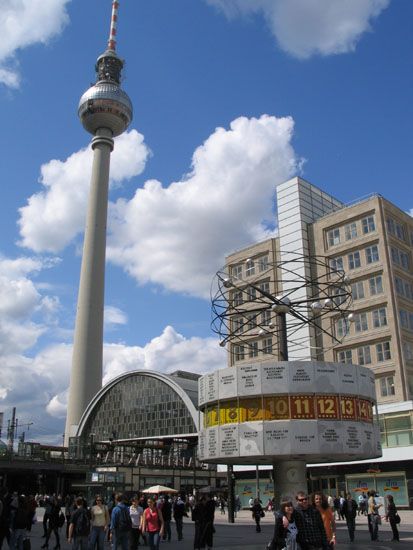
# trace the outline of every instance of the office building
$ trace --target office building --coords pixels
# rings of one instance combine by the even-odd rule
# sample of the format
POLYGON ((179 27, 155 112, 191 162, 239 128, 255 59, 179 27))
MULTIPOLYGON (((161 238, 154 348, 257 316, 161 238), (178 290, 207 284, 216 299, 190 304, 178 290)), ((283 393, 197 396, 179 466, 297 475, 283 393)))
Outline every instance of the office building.
MULTIPOLYGON (((260 318, 248 285, 265 289, 277 296, 288 292, 292 285, 275 265, 293 254, 314 255, 327 258, 317 266, 315 272, 303 274, 308 278, 328 275, 329 268, 345 271, 352 288, 352 322, 335 318, 334 312, 322 318, 321 329, 317 334, 311 326, 303 325, 299 342, 307 342, 306 346, 289 345, 289 360, 310 359, 365 365, 374 372, 383 452, 383 457, 372 462, 366 461, 336 465, 311 466, 309 470, 312 486, 333 492, 347 488, 358 490, 373 488, 386 492, 391 490, 401 505, 406 505, 413 496, 413 247, 413 218, 380 195, 374 194, 349 204, 344 204, 302 179, 297 177, 277 187, 278 236, 250 246, 229 255, 225 266, 230 275, 245 281, 246 289, 231 297, 234 303, 244 301, 244 311, 253 310, 249 319, 233 317, 231 331, 243 333, 242 343, 229 344, 229 365, 264 361, 274 354, 279 360, 276 332, 265 329, 277 323, 271 314, 265 319, 260 318)), ((311 299, 311 287, 299 290, 311 299)), ((340 296, 330 296, 334 300, 340 300, 340 296)))

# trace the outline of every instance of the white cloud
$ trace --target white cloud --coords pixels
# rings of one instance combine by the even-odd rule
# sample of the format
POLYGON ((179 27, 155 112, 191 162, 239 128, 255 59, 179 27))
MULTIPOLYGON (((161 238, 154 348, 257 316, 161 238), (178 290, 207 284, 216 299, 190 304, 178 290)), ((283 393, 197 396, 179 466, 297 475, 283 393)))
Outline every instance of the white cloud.
POLYGON ((117 344, 105 345, 104 352, 104 383, 125 372, 136 370, 152 370, 158 372, 169 373, 179 370, 201 373, 212 371, 226 366, 226 351, 219 347, 217 338, 201 338, 197 337, 187 338, 176 332, 173 327, 167 326, 160 336, 153 339, 143 347, 135 346, 131 347, 117 344))
MULTIPOLYGON (((18 221, 21 237, 20 245, 30 248, 36 252, 58 252, 75 239, 78 234, 82 232, 84 228, 92 165, 92 149, 88 147, 72 154, 65 161, 53 160, 42 166, 40 182, 45 189, 29 197, 27 205, 19 209, 20 217, 18 221)), ((118 185, 143 171, 147 159, 150 153, 143 141, 143 136, 134 129, 115 139, 115 148, 111 158, 111 174, 110 179, 111 185, 118 185)))
POLYGON ((39 314, 44 317, 53 322, 55 314, 59 307, 59 300, 54 296, 43 296, 39 291, 31 278, 42 270, 50 267, 54 264, 48 259, 19 258, 15 259, 0 257, 0 353, 4 355, 21 353, 32 347, 46 330, 46 326, 43 322, 39 323, 33 322, 32 315, 39 314))
POLYGON ((0 7, 0 24, 2 31, 2 39, 0 43, 0 82, 12 88, 19 88, 20 78, 16 56, 18 51, 31 45, 38 43, 46 44, 52 37, 60 33, 68 21, 66 7, 70 0, 2 0, 0 7))
POLYGON ((104 322, 106 326, 115 325, 127 325, 128 320, 127 314, 118 308, 114 306, 105 306, 104 313, 104 322))
MULTIPOLYGON (((152 370, 158 372, 169 373, 179 370, 201 373, 209 372, 226 366, 226 351, 219 347, 217 338, 186 338, 175 331, 173 327, 167 326, 159 337, 155 338, 143 347, 105 343, 103 357, 104 368, 103 385, 122 373, 138 370, 152 370)), ((32 365, 44 381, 43 387, 47 388, 48 392, 55 391, 50 397, 46 406, 46 411, 52 416, 65 419, 67 408, 67 387, 69 383, 69 375, 71 359, 71 346, 52 346, 37 356, 32 365)))
POLYGON ((143 189, 138 189, 131 200, 118 200, 110 209, 108 248, 108 259, 121 266, 141 283, 150 282, 159 284, 170 290, 204 297, 208 296, 212 275, 224 262, 224 256, 232 250, 269 235, 265 221, 273 218, 272 207, 276 185, 292 176, 300 167, 291 144, 294 124, 290 117, 280 118, 264 115, 258 119, 241 117, 232 122, 229 129, 219 128, 195 151, 192 161, 192 171, 181 180, 164 187, 156 180, 147 181, 143 189))
POLYGON ((293 56, 304 59, 316 54, 325 55, 344 53, 354 51, 357 44, 363 34, 371 29, 371 21, 379 15, 389 4, 391 0, 253 0, 206 0, 208 4, 216 6, 229 17, 262 13, 267 23, 281 48, 293 56))

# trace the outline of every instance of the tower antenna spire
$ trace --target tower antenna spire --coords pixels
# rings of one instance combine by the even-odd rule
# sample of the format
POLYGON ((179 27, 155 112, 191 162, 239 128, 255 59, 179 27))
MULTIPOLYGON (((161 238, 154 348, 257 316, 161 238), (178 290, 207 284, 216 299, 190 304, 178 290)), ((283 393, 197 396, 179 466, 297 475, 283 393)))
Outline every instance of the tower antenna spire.
POLYGON ((116 45, 117 23, 118 17, 119 1, 117 0, 112 0, 112 12, 111 19, 110 32, 108 42, 108 50, 115 52, 116 50, 116 45))

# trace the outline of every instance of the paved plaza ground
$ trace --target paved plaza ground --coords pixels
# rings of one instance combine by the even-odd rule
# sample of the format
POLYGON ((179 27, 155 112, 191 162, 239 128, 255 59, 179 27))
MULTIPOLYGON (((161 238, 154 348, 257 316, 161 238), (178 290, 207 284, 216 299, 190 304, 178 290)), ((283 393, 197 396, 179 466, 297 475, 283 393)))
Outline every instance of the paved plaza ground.
MULTIPOLYGON (((217 509, 215 522, 216 532, 214 539, 214 548, 223 550, 228 549, 265 550, 266 544, 272 537, 274 522, 274 516, 268 512, 262 522, 262 532, 257 534, 249 511, 243 511, 239 512, 234 524, 229 524, 227 516, 221 515, 217 509)), ((400 525, 400 533, 401 543, 390 542, 391 536, 390 527, 384 520, 379 532, 379 541, 371 543, 368 531, 366 517, 357 517, 356 540, 353 544, 349 542, 345 521, 337 521, 337 550, 392 550, 398 548, 409 550, 413 550, 413 511, 402 511, 400 514, 402 521, 400 525)), ((160 550, 192 550, 194 528, 190 519, 185 519, 184 528, 184 540, 179 543, 176 539, 175 526, 172 522, 172 531, 173 539, 171 543, 161 543, 160 550)), ((34 527, 31 537, 31 549, 39 550, 44 542, 41 519, 43 509, 39 509, 39 521, 34 527)), ((68 550, 72 548, 62 536, 61 550, 68 550)), ((55 543, 53 535, 49 549, 53 549, 55 543)), ((65 532, 64 526, 60 531, 63 536, 65 532)), ((110 550, 111 546, 107 544, 105 549, 110 550)), ((139 548, 145 549, 145 545, 139 548)))

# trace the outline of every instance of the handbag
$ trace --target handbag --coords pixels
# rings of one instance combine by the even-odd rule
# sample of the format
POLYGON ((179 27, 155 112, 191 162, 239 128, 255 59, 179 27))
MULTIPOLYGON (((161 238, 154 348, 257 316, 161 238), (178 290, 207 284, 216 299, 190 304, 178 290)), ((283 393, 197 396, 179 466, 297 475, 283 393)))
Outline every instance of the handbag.
POLYGON ((394 517, 395 522, 396 524, 400 524, 401 523, 401 519, 398 513, 396 512, 395 516, 394 517))
POLYGON ((260 516, 261 518, 265 517, 265 513, 262 509, 260 512, 260 516))

